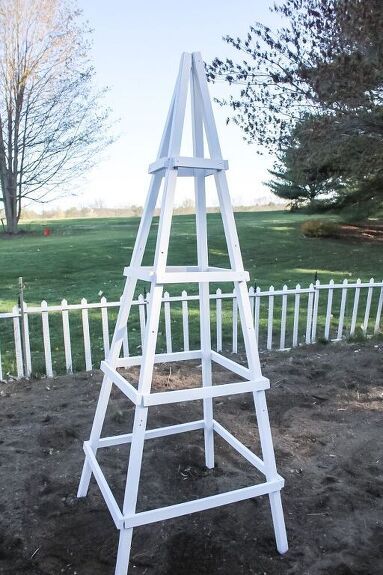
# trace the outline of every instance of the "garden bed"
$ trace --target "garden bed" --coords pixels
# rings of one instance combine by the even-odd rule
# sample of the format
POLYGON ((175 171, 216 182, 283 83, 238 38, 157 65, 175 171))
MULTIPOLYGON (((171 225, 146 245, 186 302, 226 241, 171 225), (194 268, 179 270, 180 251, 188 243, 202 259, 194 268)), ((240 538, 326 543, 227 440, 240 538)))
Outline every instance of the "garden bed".
MULTIPOLYGON (((284 557, 276 553, 267 496, 135 529, 129 574, 142 575, 281 575, 286 574, 377 575, 383 573, 383 344, 371 342, 367 344, 340 344, 312 346, 287 353, 261 354, 265 375, 270 377, 272 386, 267 395, 279 470, 286 480, 283 498, 290 549, 284 557)), ((0 508, 2 515, 0 531, 0 574, 5 575, 113 575, 118 534, 94 482, 86 499, 76 500, 76 491, 83 460, 82 441, 88 437, 100 384, 100 373, 0 384, 1 408, 0 508)), ((216 468, 210 471, 204 467, 202 432, 196 432, 153 440, 146 444, 138 508, 143 510, 249 485, 258 480, 255 471, 219 438, 216 442, 216 468)), ((258 448, 251 394, 215 400, 216 418, 248 446, 258 448)), ((156 389, 171 389, 195 385, 200 379, 200 367, 177 364, 170 369, 167 364, 156 368, 156 389)), ((121 446, 103 450, 100 461, 120 503, 129 448, 121 446)), ((153 427, 201 418, 199 401, 152 408, 149 425, 153 427)), ((129 402, 116 390, 110 405, 105 433, 123 433, 131 429, 132 411, 129 402)), ((224 372, 215 375, 222 381, 224 372)))

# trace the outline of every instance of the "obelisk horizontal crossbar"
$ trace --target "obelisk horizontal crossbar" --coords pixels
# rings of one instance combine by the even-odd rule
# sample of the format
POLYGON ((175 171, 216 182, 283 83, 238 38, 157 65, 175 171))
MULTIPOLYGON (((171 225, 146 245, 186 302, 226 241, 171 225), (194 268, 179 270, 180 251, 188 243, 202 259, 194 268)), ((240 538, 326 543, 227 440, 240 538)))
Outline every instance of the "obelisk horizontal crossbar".
MULTIPOLYGON (((124 270, 126 280, 110 349, 101 365, 104 375, 90 437, 84 444, 85 460, 78 491, 79 498, 87 494, 93 473, 116 526, 120 531, 115 575, 127 575, 134 527, 176 517, 267 494, 269 499, 277 549, 284 554, 288 547, 280 492, 285 482, 277 471, 265 394, 271 383, 262 374, 247 284, 250 275, 244 269, 226 175, 228 163, 223 159, 208 90, 208 86, 201 54, 186 54, 182 56, 177 80, 156 161, 150 165, 151 182, 129 267, 124 270), (203 436, 206 469, 215 468, 215 439, 217 435, 255 468, 264 477, 258 484, 156 509, 136 511, 145 441, 186 432, 203 436), (157 345, 162 309, 164 284, 197 283, 196 298, 199 314, 199 349, 174 352, 169 346, 166 353, 158 353, 157 345), (247 365, 243 365, 212 350, 211 310, 209 286, 211 282, 218 283, 233 282, 247 365), (177 199, 177 179, 181 176, 193 177, 195 198, 196 248, 196 265, 170 266, 167 262, 174 206, 177 199), (261 454, 257 456, 214 418, 214 398, 222 398, 240 393, 252 393, 254 403, 261 454), (206 176, 214 177, 230 267, 222 268, 209 265, 208 224, 206 201, 206 176), (152 392, 154 365, 188 360, 197 361, 201 376, 201 387, 152 392), (97 450, 111 447, 130 443, 129 459, 122 510, 120 509, 97 460, 97 450), (101 436, 111 392, 115 384, 134 404, 133 432, 107 437, 101 436), (203 419, 147 430, 149 407, 191 401, 202 401, 203 419), (140 356, 120 357, 127 335, 127 326, 138 280, 150 282, 150 290, 140 317, 145 324, 140 356), (161 190, 161 204, 153 266, 142 265, 146 246, 156 209, 161 190), (186 106, 190 92, 192 156, 183 155, 181 148, 186 106), (213 383, 213 363, 235 374, 230 383, 213 383), (138 385, 129 382, 130 375, 118 369, 139 366, 138 385)), ((160 460, 164 453, 160 448, 155 454, 160 460)), ((184 256, 189 255, 189 245, 184 256)))
MULTIPOLYGON (((105 477, 93 453, 89 442, 84 442, 84 451, 90 459, 92 470, 112 516, 117 527, 121 528, 122 524, 128 528, 156 522, 240 501, 254 497, 279 491, 284 485, 284 479, 276 473, 273 480, 243 488, 165 507, 140 512, 128 515, 122 513, 108 485, 105 477)), ((265 472, 264 462, 254 454, 220 424, 213 419, 214 430, 222 437, 240 454, 259 471, 264 474, 265 472)), ((145 439, 153 439, 191 431, 202 430, 204 426, 204 420, 192 422, 148 430, 145 431, 145 439)), ((133 433, 119 436, 100 438, 98 448, 108 447, 132 442, 133 433)))
POLYGON ((142 394, 106 361, 101 361, 101 369, 108 377, 135 405, 150 406, 165 404, 177 403, 187 401, 192 401, 210 398, 264 390, 270 388, 270 383, 268 379, 262 376, 250 381, 220 384, 204 387, 171 391, 142 394))
POLYGON ((284 481, 282 477, 271 481, 211 496, 166 507, 138 513, 131 516, 124 516, 125 524, 126 528, 134 527, 177 517, 209 509, 252 498, 258 496, 280 491, 284 485, 284 481))
POLYGON ((173 157, 171 158, 161 158, 154 163, 150 164, 148 172, 152 174, 155 173, 160 172, 164 175, 166 169, 177 169, 177 175, 182 177, 187 176, 207 176, 215 174, 219 171, 228 169, 228 163, 226 160, 218 159, 195 158, 183 157, 173 157))
POLYGON ((142 280, 158 284, 174 283, 185 283, 194 282, 198 283, 207 282, 224 282, 249 281, 249 273, 243 270, 239 271, 235 271, 223 268, 209 267, 203 271, 198 266, 178 266, 166 267, 164 272, 157 271, 151 266, 142 266, 135 268, 130 266, 124 268, 124 275, 128 277, 142 280))
MULTIPOLYGON (((242 365, 232 360, 213 350, 211 350, 209 356, 210 360, 217 364, 247 380, 251 380, 251 372, 248 367, 242 365)), ((177 352, 154 354, 154 364, 167 363, 191 360, 202 360, 202 350, 190 350, 188 351, 177 352)), ((142 365, 143 357, 139 356, 119 357, 115 362, 115 368, 128 368, 134 366, 138 366, 142 365)))

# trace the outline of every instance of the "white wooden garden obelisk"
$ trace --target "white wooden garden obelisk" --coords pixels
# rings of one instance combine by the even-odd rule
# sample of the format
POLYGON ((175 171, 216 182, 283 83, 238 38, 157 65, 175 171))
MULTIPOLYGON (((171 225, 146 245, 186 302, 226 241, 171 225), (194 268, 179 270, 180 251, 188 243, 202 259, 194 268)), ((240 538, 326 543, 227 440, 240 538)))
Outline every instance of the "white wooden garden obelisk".
POLYGON ((85 461, 78 491, 78 497, 86 496, 92 473, 96 480, 120 535, 115 575, 127 575, 133 528, 139 526, 227 504, 265 494, 269 495, 277 548, 281 554, 288 549, 280 492, 285 482, 277 473, 265 395, 270 382, 262 376, 247 286, 248 274, 244 270, 226 178, 227 163, 222 157, 201 55, 184 53, 181 59, 180 68, 157 159, 149 168, 152 178, 130 265, 124 271, 126 281, 109 355, 101 364, 104 377, 89 441, 84 442, 85 461), (199 429, 204 431, 206 467, 214 468, 214 433, 218 434, 265 476, 265 481, 251 486, 183 503, 136 513, 136 507, 142 459, 145 440, 199 429), (156 354, 157 335, 164 284, 187 283, 198 282, 200 309, 200 350, 156 354), (209 282, 230 282, 234 284, 248 365, 242 366, 211 349, 209 282), (167 267, 167 257, 177 177, 194 177, 195 191, 198 266, 167 267), (263 458, 256 456, 213 418, 213 398, 247 392, 253 393, 263 458), (214 176, 221 211, 231 267, 226 269, 209 266, 208 257, 205 184, 206 176, 214 176), (151 393, 151 387, 154 363, 201 359, 203 387, 151 393), (138 278, 150 283, 149 303, 142 355, 137 357, 120 357, 123 339, 138 278), (131 443, 123 508, 119 508, 96 458, 98 448, 131 443), (146 430, 149 406, 201 399, 203 403, 203 420, 146 430), (102 438, 101 433, 113 383, 135 404, 135 415, 132 433, 102 438), (153 267, 142 266, 142 260, 161 184, 164 185, 153 267), (193 157, 180 157, 182 135, 189 85, 192 108, 193 157), (212 385, 212 362, 220 365, 241 377, 241 382, 212 385), (141 365, 138 388, 134 387, 117 369, 141 365), (208 159, 204 155, 204 132, 210 153, 208 159))

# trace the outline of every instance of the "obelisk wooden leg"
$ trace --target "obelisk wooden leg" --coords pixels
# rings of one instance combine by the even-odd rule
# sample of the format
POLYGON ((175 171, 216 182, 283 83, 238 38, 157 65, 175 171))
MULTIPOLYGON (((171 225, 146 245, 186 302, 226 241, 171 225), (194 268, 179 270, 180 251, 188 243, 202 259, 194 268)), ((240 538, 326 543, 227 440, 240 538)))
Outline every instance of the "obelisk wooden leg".
MULTIPOLYGON (((265 474, 268 481, 274 480, 277 476, 277 472, 272 438, 267 407, 265 395, 265 391, 259 391, 254 393, 254 400, 256 411, 260 441, 262 449, 263 459, 265 466, 265 474)), ((285 553, 288 549, 288 545, 285 524, 280 491, 277 491, 269 494, 272 517, 277 548, 280 554, 285 553)))
MULTIPOLYGON (((125 489, 123 508, 123 515, 135 514, 145 438, 148 413, 148 408, 138 404, 135 409, 135 413, 125 489)), ((162 285, 152 285, 149 300, 148 318, 145 333, 142 362, 138 387, 138 391, 142 393, 149 393, 153 376, 154 358, 156 346, 163 289, 162 285)), ((128 570, 132 532, 132 528, 121 530, 119 544, 116 569, 115 575, 126 575, 128 570)))
POLYGON ((127 575, 128 571, 132 540, 133 528, 122 528, 120 532, 117 556, 115 571, 115 575, 127 575))
MULTIPOLYGON (((212 386, 211 340, 209 284, 207 282, 199 283, 200 311, 200 337, 202 357, 202 386, 212 386)), ((199 269, 203 271, 208 270, 207 216, 206 211, 206 199, 205 180, 204 176, 194 176, 196 216, 197 257, 199 269)), ((193 152, 196 157, 204 157, 203 129, 203 121, 197 82, 192 74, 191 90, 192 108, 193 152)), ((212 398, 203 399, 204 429, 205 455, 205 463, 207 468, 214 468, 214 441, 213 418, 213 402, 212 398)))

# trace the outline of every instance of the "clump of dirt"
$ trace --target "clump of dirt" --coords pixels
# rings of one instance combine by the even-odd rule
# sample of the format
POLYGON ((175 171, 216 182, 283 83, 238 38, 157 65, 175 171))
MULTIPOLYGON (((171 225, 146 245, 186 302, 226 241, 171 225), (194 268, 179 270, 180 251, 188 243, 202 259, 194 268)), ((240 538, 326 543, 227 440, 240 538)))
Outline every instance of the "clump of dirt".
MULTIPOLYGON (((383 455, 382 451, 383 411, 383 345, 369 343, 313 346, 287 353, 261 354, 265 374, 272 381, 267 396, 279 471, 286 479, 283 499, 290 549, 283 557, 276 553, 268 499, 263 497, 135 529, 132 550, 130 572, 139 575, 282 575, 377 575, 383 573, 383 455)), ((113 575, 118 535, 97 487, 92 483, 88 498, 77 500, 76 492, 83 461, 82 441, 88 437, 101 381, 100 372, 51 379, 0 384, 2 436, 0 442, 0 510, 2 517, 0 532, 0 574, 5 575, 113 575)), ((145 449, 138 509, 142 510, 187 500, 252 484, 260 479, 257 472, 221 439, 216 439, 216 466, 212 471, 205 468, 202 432, 194 432, 147 441, 145 449)), ((245 444, 259 452, 256 424, 251 393, 214 400, 215 417, 245 444)), ((199 385, 202 367, 195 361, 192 366, 185 364, 156 366, 155 389, 162 390, 199 385)), ((118 500, 122 500, 129 448, 124 445, 102 450, 99 460, 118 500)), ((200 401, 151 408, 149 426, 153 427, 199 419, 202 415, 200 401)), ((112 396, 104 434, 119 434, 131 431, 133 411, 129 401, 116 389, 112 396)), ((233 375, 218 369, 216 382, 233 381, 233 375)))

